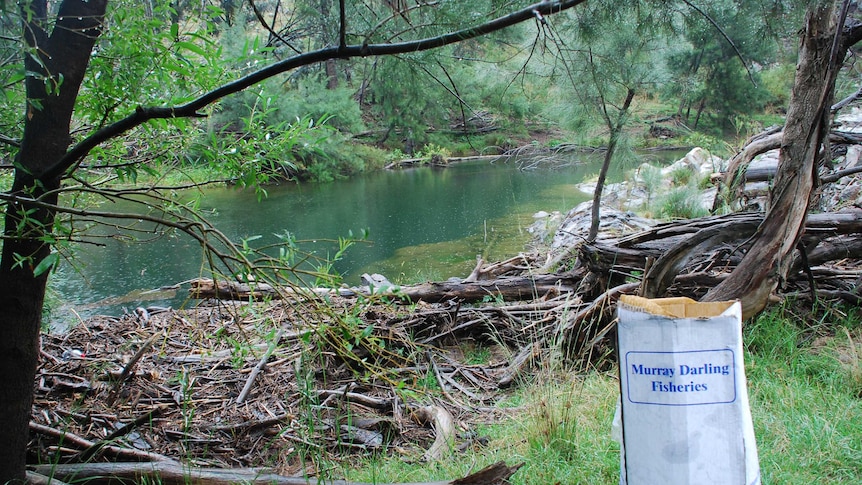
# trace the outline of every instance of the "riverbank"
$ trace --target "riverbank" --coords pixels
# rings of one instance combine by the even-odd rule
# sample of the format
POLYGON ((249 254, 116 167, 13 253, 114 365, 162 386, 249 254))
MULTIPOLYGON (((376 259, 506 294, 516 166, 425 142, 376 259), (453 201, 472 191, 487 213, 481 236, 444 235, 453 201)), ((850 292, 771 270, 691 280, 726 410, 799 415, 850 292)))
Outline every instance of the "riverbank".
MULTIPOLYGON (((617 384, 602 303, 609 296, 572 295, 561 288, 515 302, 489 296, 474 306, 452 302, 395 306, 382 295, 257 303, 214 302, 185 311, 137 309, 121 317, 92 317, 66 335, 45 335, 44 363, 37 378, 37 399, 33 415, 34 461, 53 463, 66 461, 181 460, 195 466, 268 466, 282 474, 367 480, 371 483, 462 476, 468 468, 501 460, 524 463, 512 483, 616 483, 619 449, 610 437, 610 418, 617 384), (571 366, 571 343, 578 344, 592 371, 571 366)), ((746 325, 751 396, 764 476, 782 484, 800 480, 842 484, 862 478, 858 453, 860 408, 854 404, 862 391, 858 358, 862 333, 858 308, 787 303, 746 325)), ((606 273, 580 274, 583 291, 600 276, 637 279, 644 269, 614 257, 606 273)), ((529 274, 537 264, 526 257, 511 269, 529 274)))
MULTIPOLYGON (((136 462, 140 480, 148 461, 181 462, 185 473, 195 474, 196 467, 264 467, 284 477, 306 476, 312 480, 349 478, 351 482, 392 483, 453 479, 499 461, 523 465, 510 482, 515 485, 566 483, 614 484, 618 482, 619 446, 611 437, 611 422, 619 388, 614 365, 606 360, 602 370, 574 369, 552 353, 537 361, 508 386, 499 386, 513 356, 511 347, 536 341, 534 317, 549 306, 508 308, 485 304, 485 315, 447 305, 392 306, 381 300, 356 301, 331 298, 325 307, 276 302, 254 304, 221 302, 183 311, 136 312, 122 317, 97 317, 82 323, 65 335, 43 335, 43 362, 37 376, 30 451, 32 463, 136 462), (454 312, 477 324, 452 326, 446 316, 454 312)), ((862 417, 862 390, 862 321, 858 308, 782 305, 750 322, 745 328, 746 370, 763 477, 773 483, 854 483, 862 479, 862 433, 857 424, 862 417)), ((44 470, 74 470, 76 466, 50 467, 44 470)), ((110 475, 110 468, 100 468, 100 476, 110 475)), ((562 300, 550 299, 547 304, 559 306, 562 300)))

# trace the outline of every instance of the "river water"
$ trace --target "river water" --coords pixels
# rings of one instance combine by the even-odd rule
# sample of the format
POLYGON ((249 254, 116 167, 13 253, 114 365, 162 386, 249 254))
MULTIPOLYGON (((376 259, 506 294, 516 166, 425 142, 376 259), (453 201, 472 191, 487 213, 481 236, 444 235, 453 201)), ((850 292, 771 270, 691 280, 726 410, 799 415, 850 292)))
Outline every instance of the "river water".
MULTIPOLYGON (((568 166, 520 171, 515 161, 482 161, 459 163, 443 169, 424 167, 371 173, 327 184, 289 184, 267 188, 268 196, 260 201, 252 191, 229 188, 207 189, 200 201, 200 208, 223 233, 235 240, 252 239, 255 245, 271 244, 279 241, 275 234, 292 233, 299 240, 334 238, 369 230, 369 242, 354 245, 334 267, 348 285, 357 285, 361 273, 381 273, 397 284, 468 276, 479 254, 491 262, 518 254, 531 237, 527 231, 537 211, 566 211, 592 196, 577 189, 575 185, 597 174, 600 160, 596 155, 579 155, 568 166)), ((66 262, 52 277, 49 294, 53 321, 70 321, 93 313, 119 314, 139 306, 157 305, 178 307, 187 303, 187 285, 175 292, 147 292, 158 288, 209 275, 199 244, 180 234, 152 238, 143 243, 129 243, 115 233, 102 248, 84 244, 74 250, 74 259, 66 262)), ((679 158, 679 152, 650 155, 661 164, 679 158)), ((317 245, 319 255, 334 254, 335 247, 317 245)), ((611 172, 609 182, 621 179, 625 166, 611 172)))

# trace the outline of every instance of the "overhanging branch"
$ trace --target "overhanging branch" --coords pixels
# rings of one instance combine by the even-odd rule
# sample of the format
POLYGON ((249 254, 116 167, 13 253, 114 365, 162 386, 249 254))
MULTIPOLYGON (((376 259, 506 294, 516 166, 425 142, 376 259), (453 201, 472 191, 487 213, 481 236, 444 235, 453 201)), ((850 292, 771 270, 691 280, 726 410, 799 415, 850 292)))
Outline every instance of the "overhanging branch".
POLYGON ((579 5, 587 0, 557 0, 540 2, 480 25, 439 36, 406 42, 383 44, 367 44, 330 47, 294 56, 261 69, 206 93, 183 105, 172 107, 139 107, 130 115, 97 131, 71 148, 64 156, 36 177, 41 181, 53 180, 62 176, 99 144, 124 133, 152 119, 200 117, 199 110, 229 95, 234 94, 272 77, 299 67, 325 61, 329 59, 393 55, 429 50, 486 35, 534 18, 538 14, 549 16, 579 5))

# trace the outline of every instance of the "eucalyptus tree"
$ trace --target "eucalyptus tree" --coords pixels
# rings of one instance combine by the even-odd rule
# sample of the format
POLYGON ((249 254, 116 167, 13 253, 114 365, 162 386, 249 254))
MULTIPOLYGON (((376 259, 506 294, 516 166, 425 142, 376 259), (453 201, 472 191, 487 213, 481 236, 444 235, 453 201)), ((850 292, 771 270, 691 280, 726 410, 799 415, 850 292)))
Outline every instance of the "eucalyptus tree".
MULTIPOLYGON (((233 267, 249 263, 242 250, 223 238, 203 220, 188 214, 182 221, 166 215, 112 214, 81 210, 62 204, 61 194, 92 191, 92 184, 74 178, 86 165, 97 165, 112 152, 111 141, 126 133, 157 124, 169 131, 174 122, 206 116, 207 107, 223 98, 287 71, 332 59, 408 54, 466 41, 530 20, 542 19, 578 5, 585 0, 548 1, 526 6, 519 2, 507 2, 504 9, 494 10, 496 19, 477 9, 458 19, 458 23, 417 28, 409 40, 404 32, 397 43, 372 31, 353 37, 359 41, 349 43, 345 1, 339 2, 338 38, 333 45, 295 54, 233 79, 233 72, 220 72, 218 62, 209 49, 216 48, 216 29, 207 28, 209 20, 163 22, 134 9, 134 4, 101 0, 65 0, 57 3, 44 0, 22 0, 14 12, 7 2, 2 3, 4 27, 8 27, 7 16, 16 15, 20 38, 3 31, 4 50, 17 51, 8 68, 18 73, 3 86, 8 99, 19 99, 20 123, 4 122, 3 144, 11 157, 12 182, 0 196, 4 213, 0 275, 0 370, 6 382, 0 395, 0 483, 23 481, 34 378, 39 355, 39 332, 47 279, 59 256, 52 250, 59 241, 73 237, 72 227, 64 223, 63 215, 148 218, 185 232, 211 251, 225 264, 233 267), (103 57, 100 41, 105 33, 113 33, 104 39, 141 45, 151 42, 156 57, 103 57), (78 110, 90 104, 102 110, 99 119, 78 119, 78 110), (172 83, 149 82, 152 71, 170 71, 172 83), (123 78, 128 63, 143 62, 150 68, 123 78), (203 68, 211 75, 198 85, 194 73, 203 68), (112 86, 113 94, 107 97, 98 91, 103 82, 112 86), (212 239, 221 239, 227 248, 219 252, 212 239), (180 95, 170 92, 173 86, 181 90, 180 95)), ((128 165, 108 163, 114 171, 130 173, 128 165)), ((428 8, 444 8, 453 2, 428 3, 428 8)), ((158 190, 150 193, 153 200, 164 199, 158 190)), ((125 197, 129 192, 115 192, 114 197, 125 197)), ((159 8, 165 3, 149 2, 159 8)))
POLYGON ((855 10, 855 3, 848 0, 817 0, 808 3, 802 28, 796 74, 780 143, 779 167, 770 194, 766 217, 755 233, 751 246, 734 272, 707 293, 704 299, 710 301, 738 298, 742 301, 743 314, 746 318, 759 312, 768 304, 770 294, 784 282, 793 267, 797 252, 807 250, 800 246, 811 199, 817 185, 820 166, 828 162, 825 156, 830 153, 828 136, 830 129, 836 82, 851 47, 862 41, 862 20, 851 15, 855 10))

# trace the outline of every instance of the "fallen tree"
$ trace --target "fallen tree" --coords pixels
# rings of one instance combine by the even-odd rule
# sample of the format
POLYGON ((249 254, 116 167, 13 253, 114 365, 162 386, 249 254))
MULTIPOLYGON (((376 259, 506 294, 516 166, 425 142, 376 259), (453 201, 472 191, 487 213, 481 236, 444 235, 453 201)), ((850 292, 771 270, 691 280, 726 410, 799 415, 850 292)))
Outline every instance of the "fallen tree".
MULTIPOLYGON (((53 477, 50 483, 57 484, 59 479, 65 482, 85 482, 92 485, 106 485, 118 483, 140 483, 144 481, 150 481, 167 485, 188 485, 192 484, 221 485, 229 485, 239 483, 258 485, 371 485, 361 482, 312 478, 286 477, 265 469, 243 468, 199 468, 173 461, 163 462, 131 462, 64 464, 41 465, 32 467, 27 479, 35 482, 44 476, 44 483, 49 483, 46 477, 53 477)), ((375 484, 379 485, 504 485, 511 476, 522 466, 520 465, 509 466, 502 462, 498 462, 470 475, 452 480, 395 484, 375 484)))
POLYGON ((574 277, 566 275, 538 274, 534 275, 503 276, 492 280, 471 281, 456 279, 439 282, 430 282, 406 286, 394 286, 372 289, 367 287, 357 288, 304 288, 288 287, 278 288, 266 283, 257 283, 251 284, 234 281, 203 278, 191 280, 190 297, 200 299, 211 298, 242 301, 304 297, 311 295, 335 295, 343 297, 364 296, 383 296, 407 302, 417 302, 421 301, 434 303, 452 300, 471 303, 490 298, 500 298, 506 300, 529 300, 544 296, 571 292, 575 290, 578 283, 574 277))

